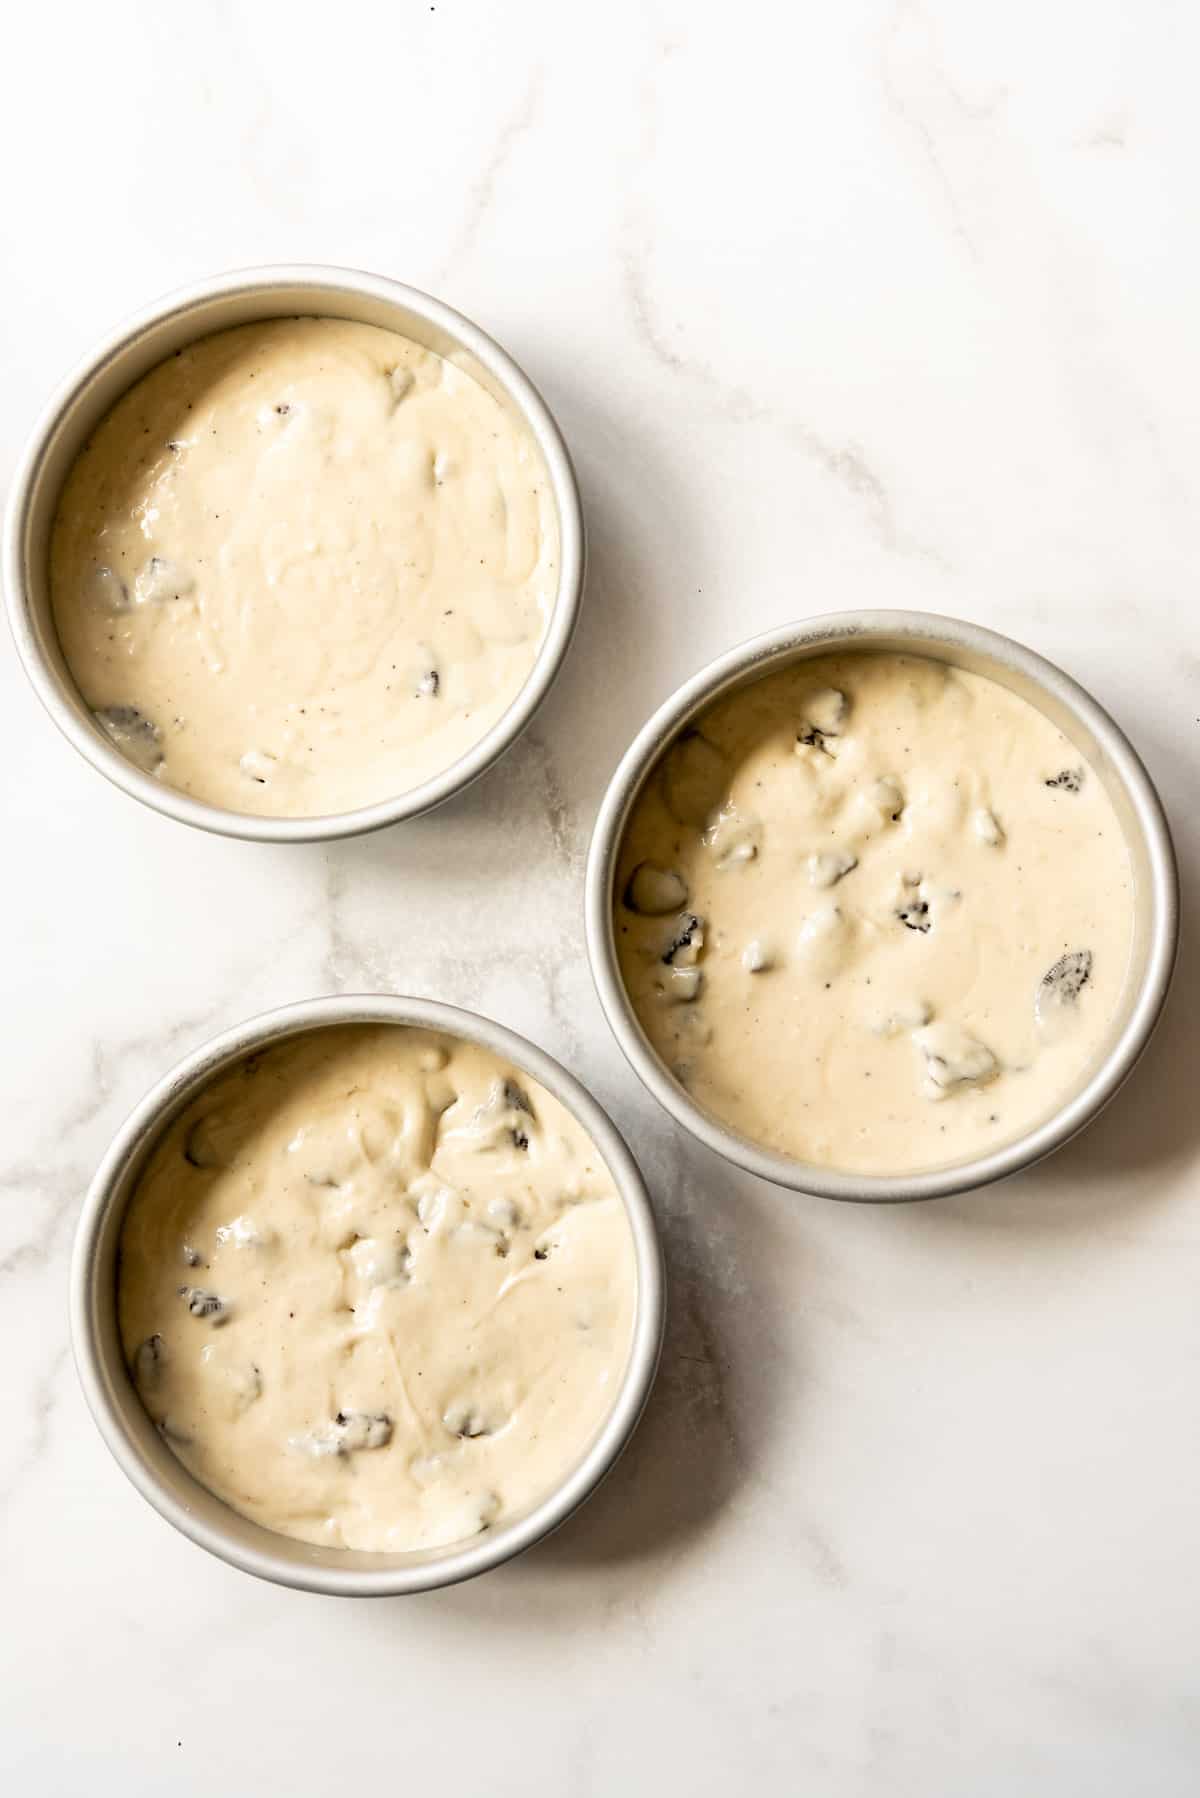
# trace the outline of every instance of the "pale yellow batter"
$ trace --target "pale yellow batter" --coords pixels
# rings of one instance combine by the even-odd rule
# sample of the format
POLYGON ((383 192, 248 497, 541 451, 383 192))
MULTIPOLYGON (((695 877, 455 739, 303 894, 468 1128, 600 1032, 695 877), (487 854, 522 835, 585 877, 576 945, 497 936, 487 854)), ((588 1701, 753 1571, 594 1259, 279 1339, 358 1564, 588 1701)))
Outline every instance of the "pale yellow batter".
POLYGON ((1028 703, 993 681, 922 658, 854 653, 795 665, 723 699, 668 751, 639 796, 619 855, 614 918, 621 972, 643 1030, 696 1101, 747 1138, 800 1159, 859 1174, 903 1174, 967 1159, 1013 1139, 1045 1117, 1077 1086, 1110 1033, 1125 979, 1133 932, 1133 874, 1120 826, 1099 779, 1067 738, 1028 703))
POLYGON ((367 1026, 316 1031, 246 1060, 191 1104, 158 1144, 131 1202, 120 1243, 119 1316, 124 1349, 142 1401, 169 1446, 199 1480, 238 1511, 273 1530, 314 1543, 385 1552, 448 1545, 522 1512, 557 1486, 583 1454, 612 1406, 626 1365, 637 1294, 629 1219, 606 1166, 584 1131, 554 1098, 483 1048, 412 1027, 367 1026))
POLYGON ((56 627, 71 673, 101 726, 131 761, 177 789, 236 812, 319 817, 396 796, 450 766, 499 720, 531 673, 558 587, 558 524, 544 464, 528 431, 469 375, 402 336, 371 326, 327 318, 288 318, 210 336, 169 359, 130 390, 101 423, 68 477, 52 534, 51 583, 56 627))

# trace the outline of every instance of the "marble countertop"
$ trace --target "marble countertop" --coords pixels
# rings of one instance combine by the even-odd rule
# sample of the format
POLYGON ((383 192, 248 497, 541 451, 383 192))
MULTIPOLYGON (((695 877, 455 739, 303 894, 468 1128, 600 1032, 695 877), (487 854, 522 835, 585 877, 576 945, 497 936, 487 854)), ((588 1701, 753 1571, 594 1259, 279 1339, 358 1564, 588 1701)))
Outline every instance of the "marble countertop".
POLYGON ((149 296, 224 265, 296 258, 360 264, 432 289, 494 331, 541 384, 577 456, 593 546, 584 620, 564 675, 523 743, 462 801, 419 823, 328 849, 243 846, 184 830, 109 789, 53 731, 8 650, 0 658, 6 945, 0 1103, 0 1784, 15 1794, 320 1794, 387 1778, 443 1797, 762 1792, 864 1798, 1126 1794, 1191 1798, 1200 1777, 1200 1586, 1198 953, 1191 917, 1169 1014, 1135 1079, 1098 1124, 1044 1167, 1001 1188, 922 1208, 839 1208, 756 1184, 683 1138, 628 1071, 598 1010, 581 937, 581 866, 599 793, 634 729, 687 672, 751 631, 840 605, 917 605, 999 626, 1072 669, 1132 733, 1172 811, 1186 883, 1197 874, 1200 681, 1200 404, 1195 11, 1165 3, 743 5, 347 4, 318 18, 274 0, 175 10, 122 0, 101 8, 27 8, 0 131, 6 181, 0 455, 5 480, 46 391, 103 330, 149 296), (478 1007, 536 1038, 594 1086, 642 1158, 668 1238, 674 1310, 660 1384, 635 1444, 604 1491, 556 1538, 509 1568, 451 1592, 398 1601, 333 1601, 270 1588, 213 1561, 153 1516, 110 1459, 84 1409, 69 1356, 64 1290, 72 1228, 87 1179, 118 1120, 166 1065, 219 1028, 268 1005, 339 988, 407 990, 478 1007))

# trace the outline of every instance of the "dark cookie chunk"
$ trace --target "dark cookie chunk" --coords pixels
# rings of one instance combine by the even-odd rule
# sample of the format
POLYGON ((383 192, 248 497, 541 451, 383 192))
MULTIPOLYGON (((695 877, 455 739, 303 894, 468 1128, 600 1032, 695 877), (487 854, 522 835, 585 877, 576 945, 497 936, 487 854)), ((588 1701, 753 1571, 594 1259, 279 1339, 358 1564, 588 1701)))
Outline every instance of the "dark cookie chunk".
POLYGON ((160 1382, 166 1361, 165 1345, 161 1335, 155 1333, 140 1344, 134 1354, 132 1368, 135 1381, 140 1390, 151 1390, 160 1382))
MULTIPOLYGON (((493 1080, 486 1102, 476 1106, 469 1122, 461 1124, 451 1123, 441 1139, 445 1141, 452 1137, 480 1153, 510 1147, 526 1152, 538 1128, 537 1116, 527 1090, 516 1080, 510 1076, 493 1080)), ((456 1106, 447 1107, 449 1118, 454 1118, 456 1106)), ((446 1115, 438 1122, 441 1130, 446 1115)))
POLYGON ((702 939, 702 922, 696 914, 686 914, 680 921, 678 929, 661 958, 662 962, 667 965, 673 965, 677 957, 692 948, 698 936, 702 939))
POLYGON ((1042 978, 1041 988, 1054 990, 1060 1002, 1072 1002, 1077 999, 1083 987, 1090 978, 1094 958, 1091 951, 1086 949, 1067 952, 1055 962, 1042 978))
POLYGON ((1047 788, 1073 793, 1077 793, 1081 790, 1084 780, 1084 770, 1080 768, 1062 770, 1052 776, 1045 779, 1043 783, 1047 788))
POLYGON ((102 611, 116 614, 129 611, 133 605, 128 585, 109 565, 95 564, 84 582, 84 597, 102 611))
POLYGON ((130 705, 117 705, 97 710, 93 715, 98 723, 123 756, 145 773, 153 774, 164 761, 160 729, 137 708, 130 705))
POLYGON ((415 377, 412 371, 405 367, 397 366, 384 372, 390 389, 393 411, 415 387, 415 377))
POLYGON ((371 1450, 388 1446, 394 1429, 388 1414, 375 1414, 339 1411, 334 1418, 334 1431, 338 1454, 346 1454, 360 1450, 371 1450))
POLYGON ((211 1291, 197 1287, 182 1285, 177 1288, 178 1295, 185 1300, 190 1315, 195 1318, 209 1321, 216 1327, 228 1321, 229 1307, 226 1301, 211 1291))
MULTIPOLYGON (((533 1120, 535 1116, 532 1104, 525 1090, 513 1078, 508 1078, 503 1082, 502 1095, 503 1104, 508 1110, 522 1114, 533 1120)), ((510 1132, 513 1144, 518 1149, 524 1151, 528 1150, 530 1140, 528 1132, 524 1126, 517 1124, 512 1127, 510 1132)))
POLYGON ((914 897, 903 904, 897 911, 897 917, 906 928, 923 934, 928 933, 932 925, 929 903, 924 898, 914 897))
POLYGON ((857 858, 852 852, 838 850, 811 853, 807 858, 806 866, 809 883, 814 887, 823 888, 832 887, 858 866, 857 858))
POLYGON ((252 748, 244 753, 239 760, 240 771, 255 784, 268 785, 278 765, 278 758, 270 752, 252 748))
POLYGON ((450 1404, 443 1416, 443 1424, 451 1434, 461 1439, 472 1440, 493 1434, 506 1421, 501 1415, 492 1415, 484 1405, 467 1401, 458 1401, 450 1404))
POLYGON ((393 1430, 392 1421, 387 1414, 373 1414, 340 1410, 327 1430, 291 1438, 289 1446, 296 1452, 318 1459, 332 1457, 345 1458, 355 1452, 386 1447, 391 1441, 393 1430))
POLYGON ((154 555, 137 574, 134 586, 134 598, 138 605, 157 604, 168 604, 186 597, 195 590, 195 578, 187 568, 167 558, 154 555))
POLYGON ((972 823, 975 836, 978 841, 985 845, 996 848, 1002 847, 1005 842, 1005 831, 993 812, 988 807, 978 807, 973 816, 972 823))
POLYGON ((848 711, 848 702, 844 693, 835 688, 823 688, 809 694, 804 702, 803 714, 797 733, 797 740, 801 745, 827 750, 826 739, 839 735, 848 711))
POLYGON ((1052 1035, 1056 1034, 1056 1026, 1064 1026, 1077 1007, 1082 989, 1090 979, 1094 959, 1091 951, 1084 949, 1064 953, 1047 971, 1039 982, 1035 998, 1035 1014, 1040 1025, 1052 1035))
POLYGON ((924 1096, 932 1100, 942 1100, 965 1087, 985 1085, 1000 1074, 1000 1064, 990 1049, 963 1029, 949 1022, 929 1024, 913 1032, 912 1041, 925 1058, 924 1096))

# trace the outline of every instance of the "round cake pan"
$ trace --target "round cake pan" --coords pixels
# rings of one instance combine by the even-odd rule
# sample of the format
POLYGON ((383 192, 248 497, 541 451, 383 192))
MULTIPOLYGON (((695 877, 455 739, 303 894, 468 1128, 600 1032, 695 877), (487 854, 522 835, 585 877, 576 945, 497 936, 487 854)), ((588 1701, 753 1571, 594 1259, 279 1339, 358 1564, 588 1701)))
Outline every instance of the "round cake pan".
POLYGON ((731 1163, 782 1186, 833 1199, 878 1202, 930 1199, 982 1186, 1032 1165, 1069 1140, 1102 1109, 1124 1083, 1150 1039, 1169 989, 1179 938, 1178 876, 1170 832, 1158 794, 1130 742, 1103 708, 1063 671, 1025 647, 980 626, 934 614, 864 610, 820 616, 783 627, 734 648, 687 681, 650 719, 623 758, 606 792, 593 833, 586 877, 586 927, 592 970, 605 1013, 622 1049, 645 1085, 681 1125, 731 1163), (667 747, 718 699, 782 667, 826 654, 855 651, 903 653, 942 661, 992 679, 1033 704, 1079 748, 1104 784, 1126 837, 1134 874, 1136 913, 1133 948, 1121 1011, 1102 1057, 1053 1115, 1013 1141, 967 1162, 892 1177, 851 1174, 774 1152, 736 1133, 693 1100, 656 1053, 635 1016, 621 979, 613 930, 613 881, 624 830, 637 796, 667 747))
POLYGON ((417 998, 344 995, 291 1005, 239 1024, 197 1050, 164 1076, 129 1116, 103 1159, 86 1196, 75 1239, 70 1282, 71 1331, 78 1374, 97 1426, 122 1469, 154 1509, 194 1542, 249 1573, 284 1585, 339 1596, 395 1595, 448 1586, 508 1561, 557 1528, 588 1498, 613 1466, 631 1436, 649 1396, 658 1364, 665 1315, 664 1274, 654 1214, 642 1177, 623 1139, 600 1106, 556 1061, 517 1034, 472 1012, 417 998), (525 1514, 449 1549, 390 1554, 333 1549, 294 1540, 242 1517, 199 1483, 165 1445, 138 1397, 123 1356, 117 1317, 117 1255, 125 1209, 152 1148, 168 1125, 212 1080, 245 1055, 317 1029, 358 1024, 414 1025, 470 1041, 494 1052, 544 1087, 573 1115, 597 1147, 625 1205, 633 1237, 637 1287, 634 1326, 627 1363, 609 1415, 583 1458, 545 1499, 525 1514))
POLYGON ((93 767, 130 795, 169 817, 226 836, 273 842, 328 840, 363 833, 427 812, 468 786, 495 762, 522 732, 549 690, 569 648, 582 598, 586 541, 577 483, 564 439, 538 391, 508 354, 472 322, 430 295, 375 274, 324 266, 289 265, 238 270, 209 278, 162 298, 122 325, 80 364, 55 393, 35 428, 14 478, 3 531, 3 578, 13 637, 31 683, 55 723, 93 767), (522 422, 544 458, 561 534, 558 592, 533 669, 509 708, 488 732, 452 765, 414 788, 364 807, 322 817, 263 817, 236 812, 199 801, 140 771, 118 751, 92 718, 63 658, 52 615, 48 573, 50 535, 62 488, 78 453, 104 416, 133 385, 175 351, 213 333, 242 325, 293 315, 318 315, 368 323, 401 333, 464 369, 522 422))

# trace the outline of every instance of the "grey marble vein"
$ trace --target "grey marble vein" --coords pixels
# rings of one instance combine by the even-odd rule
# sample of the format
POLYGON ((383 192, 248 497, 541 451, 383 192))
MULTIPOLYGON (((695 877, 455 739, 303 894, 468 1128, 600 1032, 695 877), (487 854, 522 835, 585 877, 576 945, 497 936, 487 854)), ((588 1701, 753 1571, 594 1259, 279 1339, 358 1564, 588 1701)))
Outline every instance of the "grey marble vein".
POLYGON ((880 62, 881 85, 888 109, 909 140, 914 142, 937 191, 956 238, 974 264, 980 262, 980 251, 966 221, 956 185, 949 172, 946 149, 928 115, 928 108, 921 94, 911 91, 924 77, 967 119, 990 118, 990 109, 980 113, 969 108, 949 82, 933 52, 930 25, 913 0, 899 0, 884 38, 880 62), (917 79, 909 81, 910 60, 917 79))
POLYGON ((45 1459, 51 1443, 54 1416, 59 1402, 61 1378, 70 1356, 69 1346, 64 1342, 55 1352, 49 1363, 29 1381, 26 1388, 29 1398, 27 1410, 30 1426, 26 1442, 15 1462, 8 1465, 0 1482, 0 1511, 9 1508, 20 1490, 24 1489, 31 1475, 36 1473, 45 1459))
MULTIPOLYGON (((663 371, 690 380, 720 415, 736 425, 765 425, 822 469, 829 478, 861 506, 873 535, 884 547, 946 567, 943 555, 899 528, 886 485, 859 444, 831 442, 783 404, 764 402, 743 386, 726 382, 711 362, 673 345, 652 298, 651 285, 653 234, 644 199, 645 170, 652 160, 657 130, 654 69, 643 85, 643 138, 635 162, 639 178, 629 188, 621 238, 620 263, 625 300, 639 342, 663 371)), ((658 45, 657 60, 669 53, 670 46, 658 45)))
POLYGON ((533 68, 519 102, 504 119, 475 179, 467 192, 459 227, 439 267, 437 279, 444 282, 456 274, 472 252, 491 212, 499 183, 519 141, 532 130, 537 120, 542 98, 544 71, 540 65, 533 68))

